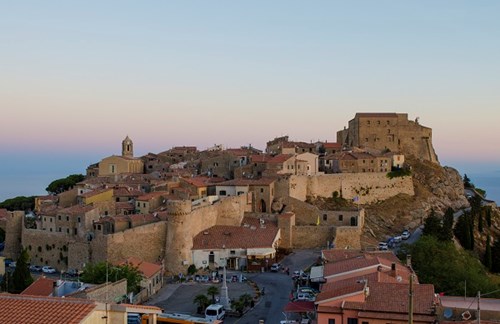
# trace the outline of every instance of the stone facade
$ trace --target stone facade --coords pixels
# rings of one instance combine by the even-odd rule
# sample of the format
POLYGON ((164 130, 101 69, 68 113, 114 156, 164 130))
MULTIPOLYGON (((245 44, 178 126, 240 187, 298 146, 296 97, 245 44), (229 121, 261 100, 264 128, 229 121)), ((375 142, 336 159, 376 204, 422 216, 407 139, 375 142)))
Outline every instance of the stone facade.
POLYGON ((348 122, 349 127, 337 132, 337 142, 342 143, 344 149, 356 147, 372 148, 382 150, 386 149, 395 152, 400 152, 413 155, 418 158, 438 163, 438 159, 432 144, 432 129, 418 124, 418 118, 414 121, 408 120, 408 114, 404 113, 357 113, 353 119, 348 122))
POLYGON ((22 248, 21 239, 22 234, 22 230, 24 226, 24 221, 25 213, 21 211, 16 211, 12 212, 8 212, 7 214, 5 230, 5 249, 3 254, 6 258, 10 258, 16 260, 19 256, 22 248))
POLYGON ((289 196, 304 201, 309 197, 331 197, 335 190, 343 199, 353 200, 356 196, 360 204, 370 203, 387 199, 401 193, 413 196, 414 192, 412 176, 398 177, 391 179, 387 177, 387 173, 344 173, 339 174, 331 174, 315 176, 289 176, 278 179, 275 184, 276 197, 285 197, 289 196))

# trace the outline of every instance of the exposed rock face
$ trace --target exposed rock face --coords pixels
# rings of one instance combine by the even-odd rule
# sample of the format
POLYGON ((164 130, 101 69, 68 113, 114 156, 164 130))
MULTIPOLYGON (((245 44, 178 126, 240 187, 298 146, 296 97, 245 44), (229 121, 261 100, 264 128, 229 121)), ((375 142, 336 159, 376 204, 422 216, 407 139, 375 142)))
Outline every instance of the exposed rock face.
POLYGON ((409 157, 407 163, 411 166, 415 192, 415 196, 410 196, 402 194, 379 203, 373 204, 366 206, 367 211, 365 237, 370 237, 369 231, 373 231, 379 239, 384 239, 384 235, 393 235, 399 232, 404 228, 412 229, 420 225, 427 216, 432 208, 439 214, 443 214, 449 206, 455 210, 470 206, 464 194, 463 182, 461 176, 458 171, 450 167, 442 167, 439 165, 428 161, 424 161, 409 157))

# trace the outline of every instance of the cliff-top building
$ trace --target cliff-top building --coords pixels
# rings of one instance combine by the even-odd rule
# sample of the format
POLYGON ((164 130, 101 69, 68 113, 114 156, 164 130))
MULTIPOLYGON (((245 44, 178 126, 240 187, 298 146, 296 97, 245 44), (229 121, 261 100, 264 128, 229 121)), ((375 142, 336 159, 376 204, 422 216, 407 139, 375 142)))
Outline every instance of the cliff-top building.
POLYGON ((131 173, 140 174, 144 173, 144 164, 142 160, 133 156, 133 143, 131 139, 127 136, 122 142, 122 155, 120 156, 113 155, 105 158, 99 162, 98 167, 98 174, 100 177, 105 176, 113 176, 121 174, 131 173))
POLYGON ((417 117, 415 121, 409 121, 407 113, 356 113, 355 117, 348 122, 348 127, 337 132, 337 142, 342 144, 343 148, 347 149, 355 147, 368 148, 372 148, 382 150, 389 150, 393 152, 401 152, 406 155, 412 155, 427 160, 438 163, 438 159, 436 154, 432 145, 432 129, 419 124, 417 117))

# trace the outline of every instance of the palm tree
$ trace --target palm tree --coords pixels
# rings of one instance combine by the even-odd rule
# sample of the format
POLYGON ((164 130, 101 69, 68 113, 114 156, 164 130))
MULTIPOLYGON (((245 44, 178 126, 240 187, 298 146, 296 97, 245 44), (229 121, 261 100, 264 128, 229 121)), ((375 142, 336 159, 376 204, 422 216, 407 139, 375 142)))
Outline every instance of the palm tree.
POLYGON ((207 291, 207 294, 212 296, 212 302, 214 305, 215 301, 215 295, 219 294, 219 289, 215 286, 210 286, 207 291))
POLYGON ((209 304, 210 303, 208 298, 207 296, 203 294, 200 294, 194 297, 193 303, 197 304, 198 306, 198 313, 203 313, 205 309, 209 304))

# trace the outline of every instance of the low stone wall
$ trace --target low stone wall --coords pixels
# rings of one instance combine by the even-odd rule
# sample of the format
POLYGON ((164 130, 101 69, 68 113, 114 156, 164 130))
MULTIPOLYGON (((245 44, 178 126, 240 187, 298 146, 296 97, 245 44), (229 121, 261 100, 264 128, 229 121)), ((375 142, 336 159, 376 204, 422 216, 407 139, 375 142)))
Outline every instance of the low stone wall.
POLYGON ((304 249, 325 247, 333 241, 334 233, 334 226, 293 226, 292 229, 293 232, 292 237, 292 245, 294 249, 304 249))
POLYGON ((361 237, 362 231, 360 227, 341 226, 343 227, 338 227, 334 228, 334 233, 335 237, 334 242, 334 247, 341 249, 347 248, 354 249, 361 249, 361 237))

